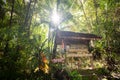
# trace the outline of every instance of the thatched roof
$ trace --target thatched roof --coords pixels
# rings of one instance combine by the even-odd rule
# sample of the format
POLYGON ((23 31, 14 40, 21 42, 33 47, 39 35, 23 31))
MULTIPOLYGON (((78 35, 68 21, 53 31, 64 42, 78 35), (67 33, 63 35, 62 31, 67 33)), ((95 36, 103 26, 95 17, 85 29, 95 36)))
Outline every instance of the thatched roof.
POLYGON ((98 36, 93 34, 85 33, 80 33, 68 31, 62 31, 58 30, 56 34, 56 40, 57 44, 60 44, 63 39, 67 42, 72 43, 86 43, 86 44, 91 40, 97 40, 102 38, 98 36))

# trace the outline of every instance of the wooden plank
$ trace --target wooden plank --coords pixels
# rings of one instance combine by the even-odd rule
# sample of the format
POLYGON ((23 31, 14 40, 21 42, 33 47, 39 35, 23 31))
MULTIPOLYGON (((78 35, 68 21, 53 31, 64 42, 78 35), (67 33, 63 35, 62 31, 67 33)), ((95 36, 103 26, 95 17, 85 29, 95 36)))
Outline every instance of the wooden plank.
POLYGON ((68 52, 82 52, 85 53, 83 52, 88 53, 90 52, 86 49, 69 49, 68 52))
POLYGON ((91 57, 93 55, 91 54, 66 54, 66 57, 91 57))

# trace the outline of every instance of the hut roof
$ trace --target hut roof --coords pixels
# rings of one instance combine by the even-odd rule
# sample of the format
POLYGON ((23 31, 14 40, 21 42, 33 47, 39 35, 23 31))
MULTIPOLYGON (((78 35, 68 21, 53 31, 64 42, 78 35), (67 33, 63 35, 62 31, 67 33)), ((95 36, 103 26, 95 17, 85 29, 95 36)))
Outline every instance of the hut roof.
POLYGON ((81 39, 90 40, 94 40, 101 39, 101 37, 94 34, 85 33, 81 33, 68 31, 60 31, 60 29, 57 33, 57 37, 59 38, 63 38, 74 39, 81 39))
POLYGON ((87 42, 87 43, 91 40, 96 40, 101 39, 101 37, 93 34, 86 33, 82 33, 67 31, 62 31, 58 30, 56 36, 56 40, 57 44, 60 44, 63 38, 66 42, 73 43, 82 43, 87 42))

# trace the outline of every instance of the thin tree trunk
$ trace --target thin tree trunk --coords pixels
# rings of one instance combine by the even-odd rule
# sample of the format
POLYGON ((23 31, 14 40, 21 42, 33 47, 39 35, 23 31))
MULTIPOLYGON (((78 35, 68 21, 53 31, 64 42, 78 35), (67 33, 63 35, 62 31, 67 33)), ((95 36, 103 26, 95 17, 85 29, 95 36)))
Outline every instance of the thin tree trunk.
MULTIPOLYGON (((14 5, 15 1, 13 0, 12 1, 11 10, 11 14, 10 19, 8 32, 9 32, 12 25, 12 21, 14 9, 14 5)), ((5 40, 6 44, 4 50, 4 54, 7 55, 9 51, 9 46, 10 34, 8 34, 8 37, 6 41, 5 40)))
MULTIPOLYGON (((105 18, 106 18, 105 25, 105 30, 108 30, 108 15, 107 4, 109 3, 106 3, 105 8, 106 6, 105 13, 106 11, 105 15, 106 13, 105 18)), ((110 35, 107 31, 106 33, 106 46, 109 46, 109 35, 110 35)))
POLYGON ((12 25, 12 21, 14 9, 14 5, 15 1, 13 0, 12 1, 12 6, 10 19, 10 28, 12 25))
POLYGON ((98 9, 98 5, 96 0, 93 0, 95 9, 96 21, 97 26, 98 24, 98 14, 97 16, 98 12, 97 9, 98 9))

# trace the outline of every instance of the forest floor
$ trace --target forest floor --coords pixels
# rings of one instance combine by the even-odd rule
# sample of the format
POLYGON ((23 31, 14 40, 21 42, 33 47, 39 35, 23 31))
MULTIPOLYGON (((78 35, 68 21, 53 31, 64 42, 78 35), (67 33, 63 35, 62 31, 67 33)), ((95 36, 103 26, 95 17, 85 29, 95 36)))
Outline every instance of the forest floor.
POLYGON ((115 76, 110 75, 105 73, 105 72, 102 71, 102 68, 98 69, 83 69, 79 70, 79 72, 81 75, 83 80, 89 79, 90 80, 120 80, 120 74, 118 74, 115 76))

